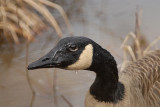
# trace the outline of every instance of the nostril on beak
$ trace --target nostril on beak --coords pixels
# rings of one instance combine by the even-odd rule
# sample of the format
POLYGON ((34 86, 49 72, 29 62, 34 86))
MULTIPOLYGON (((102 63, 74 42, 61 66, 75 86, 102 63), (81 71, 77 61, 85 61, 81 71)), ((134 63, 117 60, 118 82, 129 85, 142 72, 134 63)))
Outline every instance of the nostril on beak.
POLYGON ((42 62, 46 61, 50 59, 49 57, 44 57, 46 58, 42 59, 42 62))

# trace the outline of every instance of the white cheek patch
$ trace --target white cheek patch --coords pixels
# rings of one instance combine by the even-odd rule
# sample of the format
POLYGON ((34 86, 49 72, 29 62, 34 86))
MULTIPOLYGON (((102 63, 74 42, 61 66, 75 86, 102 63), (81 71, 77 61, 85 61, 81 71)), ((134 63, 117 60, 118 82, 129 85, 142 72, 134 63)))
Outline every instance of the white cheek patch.
POLYGON ((92 63, 93 51, 93 46, 90 44, 88 44, 82 52, 78 60, 73 64, 68 66, 66 69, 71 70, 81 70, 86 69, 90 67, 92 63))

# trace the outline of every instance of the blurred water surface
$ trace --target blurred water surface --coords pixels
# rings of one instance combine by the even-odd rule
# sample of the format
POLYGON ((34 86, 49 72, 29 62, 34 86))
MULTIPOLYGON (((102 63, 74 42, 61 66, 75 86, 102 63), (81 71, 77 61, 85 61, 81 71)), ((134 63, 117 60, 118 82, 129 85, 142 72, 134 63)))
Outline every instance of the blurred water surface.
MULTIPOLYGON (((51 0, 59 4, 64 8, 66 12, 69 17, 75 35, 88 37, 92 39, 104 47, 111 51, 119 65, 122 61, 121 57, 123 52, 119 48, 124 38, 130 31, 134 31, 135 23, 135 16, 136 8, 142 8, 143 12, 141 31, 146 37, 150 41, 154 40, 158 36, 160 36, 160 16, 159 12, 160 8, 160 1, 158 0, 150 1, 152 0, 87 0, 51 0)), ((28 107, 31 99, 31 92, 26 79, 25 72, 25 52, 26 48, 25 43, 22 45, 20 45, 14 49, 9 48, 4 46, 0 48, 0 107, 28 107)), ((69 105, 65 102, 61 96, 62 95, 75 107, 83 107, 85 95, 89 88, 95 77, 95 74, 89 71, 79 71, 77 75, 74 71, 57 70, 56 89, 56 96, 59 107, 69 107, 69 105)), ((42 69, 40 70, 29 71, 32 84, 36 92, 36 98, 34 103, 34 107, 55 107, 53 95, 53 83, 54 69, 42 69)), ((40 34, 36 38, 35 42, 31 43, 29 49, 29 63, 41 57, 42 56, 54 47, 58 39, 56 34, 54 30, 50 28, 48 30, 40 34)), ((70 35, 68 31, 64 22, 59 14, 56 10, 50 9, 56 17, 58 21, 61 26, 65 37, 70 35)))

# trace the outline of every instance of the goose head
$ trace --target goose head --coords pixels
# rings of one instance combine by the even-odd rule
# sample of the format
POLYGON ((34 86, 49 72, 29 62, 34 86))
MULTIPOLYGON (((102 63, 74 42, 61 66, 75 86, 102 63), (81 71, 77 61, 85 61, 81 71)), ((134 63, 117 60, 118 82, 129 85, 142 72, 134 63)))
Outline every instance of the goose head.
POLYGON ((96 72, 96 73, 101 74, 103 75, 103 71, 111 71, 115 72, 116 76, 118 71, 116 66, 117 66, 115 61, 112 55, 106 50, 102 48, 102 47, 92 40, 88 38, 80 36, 75 36, 73 37, 68 37, 61 39, 53 49, 48 53, 44 56, 42 57, 38 60, 32 63, 28 66, 28 70, 38 69, 43 68, 57 68, 69 70, 88 70, 96 72))
POLYGON ((28 67, 29 70, 44 68, 58 68, 70 70, 84 70, 90 68, 91 64, 92 66, 93 58, 93 54, 94 46, 95 42, 88 38, 84 37, 67 37, 62 39, 61 39, 55 47, 48 53, 44 56, 42 57, 38 60, 30 64, 28 67))

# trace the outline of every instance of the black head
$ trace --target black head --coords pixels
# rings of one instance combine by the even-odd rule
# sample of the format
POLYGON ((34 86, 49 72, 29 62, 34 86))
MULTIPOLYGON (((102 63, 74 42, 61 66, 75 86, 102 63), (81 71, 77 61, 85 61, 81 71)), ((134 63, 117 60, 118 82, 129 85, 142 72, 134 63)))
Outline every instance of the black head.
POLYGON ((30 64, 28 67, 29 70, 43 68, 58 68, 74 70, 87 69, 91 66, 92 62, 93 52, 93 46, 94 42, 92 40, 85 37, 67 37, 62 39, 61 39, 55 47, 47 54, 38 60, 30 64))

